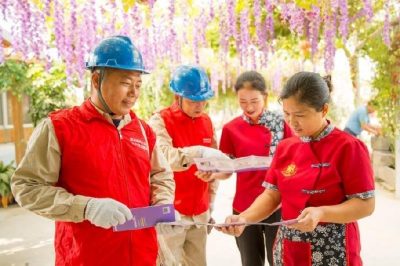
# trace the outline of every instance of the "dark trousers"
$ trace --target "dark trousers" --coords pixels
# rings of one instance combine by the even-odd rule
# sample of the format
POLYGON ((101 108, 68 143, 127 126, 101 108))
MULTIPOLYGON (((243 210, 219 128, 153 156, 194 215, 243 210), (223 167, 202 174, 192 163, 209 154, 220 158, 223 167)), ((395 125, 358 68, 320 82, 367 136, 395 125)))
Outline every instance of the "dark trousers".
MULTIPOLYGON (((236 239, 236 243, 239 249, 241 256, 242 266, 265 266, 265 250, 267 253, 267 257, 269 265, 273 266, 273 254, 272 250, 278 228, 277 226, 272 226, 252 225, 246 227, 241 236, 234 238, 236 239)), ((279 209, 266 219, 261 222, 271 223, 275 222, 280 221, 281 217, 281 213, 280 209, 279 209)), ((234 211, 234 214, 238 214, 238 213, 234 211)))

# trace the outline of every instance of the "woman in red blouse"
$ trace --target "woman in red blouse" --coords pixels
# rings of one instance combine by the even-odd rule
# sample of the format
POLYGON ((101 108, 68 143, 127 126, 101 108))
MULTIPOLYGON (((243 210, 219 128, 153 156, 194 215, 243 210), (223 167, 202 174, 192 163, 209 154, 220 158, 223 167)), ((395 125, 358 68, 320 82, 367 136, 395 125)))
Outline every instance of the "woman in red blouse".
MULTIPOLYGON (((243 223, 257 222, 267 217, 281 204, 282 220, 297 219, 297 223, 289 226, 283 225, 279 228, 274 248, 274 265, 294 266, 309 265, 362 265, 360 254, 360 238, 356 220, 372 214, 375 205, 373 175, 367 149, 361 141, 333 126, 326 118, 328 112, 331 86, 330 79, 324 79, 318 74, 310 72, 299 72, 289 79, 280 95, 286 122, 290 125, 296 137, 285 139, 279 144, 272 163, 264 182, 265 190, 250 207, 240 214, 227 217, 226 223, 238 222, 243 223)), ((232 225, 221 229, 223 232, 237 236, 242 235, 245 225, 232 225)))
MULTIPOLYGON (((270 111, 266 109, 267 91, 265 81, 261 74, 255 71, 248 71, 241 74, 237 79, 235 86, 238 101, 243 114, 233 119, 223 126, 220 142, 220 150, 232 158, 239 158, 252 155, 261 156, 274 156, 277 144, 283 139, 292 136, 291 130, 284 120, 282 114, 270 111)), ((265 226, 261 225, 253 225, 245 228, 244 232, 239 236, 235 240, 241 255, 242 266, 264 266, 266 256, 270 265, 272 265, 272 249, 277 231, 276 227, 265 226)), ((253 202, 264 190, 262 186, 267 170, 259 170, 257 171, 241 172, 237 173, 236 186, 236 190, 233 202, 233 213, 238 214, 247 209, 253 202)), ((269 217, 265 217, 263 222, 272 223, 280 220, 281 217, 280 208, 272 213, 269 217)), ((223 179, 230 175, 214 174, 212 177, 223 179)))

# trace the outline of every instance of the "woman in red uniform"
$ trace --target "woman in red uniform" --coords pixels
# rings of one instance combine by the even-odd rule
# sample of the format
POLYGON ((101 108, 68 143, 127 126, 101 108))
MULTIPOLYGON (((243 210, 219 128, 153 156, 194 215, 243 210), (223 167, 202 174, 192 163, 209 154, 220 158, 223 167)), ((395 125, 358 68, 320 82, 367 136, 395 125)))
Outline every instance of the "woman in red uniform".
MULTIPOLYGON (((299 72, 289 79, 280 96, 282 102, 285 119, 297 136, 283 140, 278 147, 264 183, 265 190, 248 209, 238 215, 231 216, 226 219, 226 223, 239 222, 257 222, 268 216, 282 203, 282 220, 297 219, 297 223, 290 226, 280 226, 274 247, 274 265, 295 266, 308 265, 362 265, 360 254, 360 238, 356 220, 372 214, 375 205, 374 196, 374 181, 368 151, 361 141, 333 126, 326 118, 330 96, 330 79, 324 79, 318 74, 310 72, 299 72)), ((244 230, 244 225, 233 225, 221 229, 223 232, 239 236, 244 230)))
MULTIPOLYGON (((292 134, 282 115, 266 109, 266 102, 267 94, 265 81, 261 74, 255 71, 248 71, 241 74, 238 78, 235 85, 235 89, 239 103, 243 113, 226 124, 223 128, 220 143, 220 150, 233 158, 238 158, 252 155, 263 156, 274 156, 277 144, 283 139, 291 136, 292 134)), ((268 263, 272 266, 272 249, 277 231, 277 227, 272 227, 259 225, 247 226, 241 236, 236 237, 236 243, 239 249, 243 266, 265 266, 265 252, 267 252, 268 263)), ((253 202, 264 190, 262 186, 265 177, 266 170, 260 171, 242 172, 237 174, 236 192, 234 197, 233 206, 234 215, 240 213, 249 207, 253 202)), ((280 208, 263 221, 269 223, 279 221, 281 216, 280 208)), ((227 177, 226 175, 216 174, 212 176, 222 178, 227 177)))

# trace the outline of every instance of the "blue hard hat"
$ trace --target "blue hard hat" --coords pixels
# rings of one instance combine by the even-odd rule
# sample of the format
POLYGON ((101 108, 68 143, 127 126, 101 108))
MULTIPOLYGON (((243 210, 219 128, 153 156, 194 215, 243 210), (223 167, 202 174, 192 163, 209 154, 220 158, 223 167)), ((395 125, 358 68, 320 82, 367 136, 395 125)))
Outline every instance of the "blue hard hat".
POLYGON ((194 101, 203 101, 208 99, 214 96, 214 92, 212 89, 207 75, 203 68, 197 66, 189 65, 182 65, 177 68, 174 72, 172 78, 170 82, 170 88, 175 94, 194 101))
POLYGON ((143 73, 150 73, 145 70, 141 54, 137 48, 133 44, 130 38, 126 36, 112 36, 101 41, 90 55, 86 63, 86 68, 91 69, 99 67, 103 67, 119 69, 126 70, 132 70, 139 71, 143 73))

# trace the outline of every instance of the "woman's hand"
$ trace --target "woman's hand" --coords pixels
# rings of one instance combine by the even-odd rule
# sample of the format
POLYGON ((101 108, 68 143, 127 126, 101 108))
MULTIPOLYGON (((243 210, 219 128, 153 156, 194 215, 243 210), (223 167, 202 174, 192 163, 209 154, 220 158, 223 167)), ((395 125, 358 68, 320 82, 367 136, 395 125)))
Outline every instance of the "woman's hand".
POLYGON ((323 213, 322 209, 318 207, 308 207, 303 210, 300 215, 296 218, 299 221, 295 224, 287 227, 298 230, 302 232, 309 232, 313 231, 321 220, 323 213))
POLYGON ((245 218, 241 217, 238 215, 231 215, 226 218, 225 223, 226 226, 218 226, 217 225, 216 230, 221 231, 226 234, 232 235, 236 237, 240 236, 243 232, 245 228, 246 221, 245 218))

